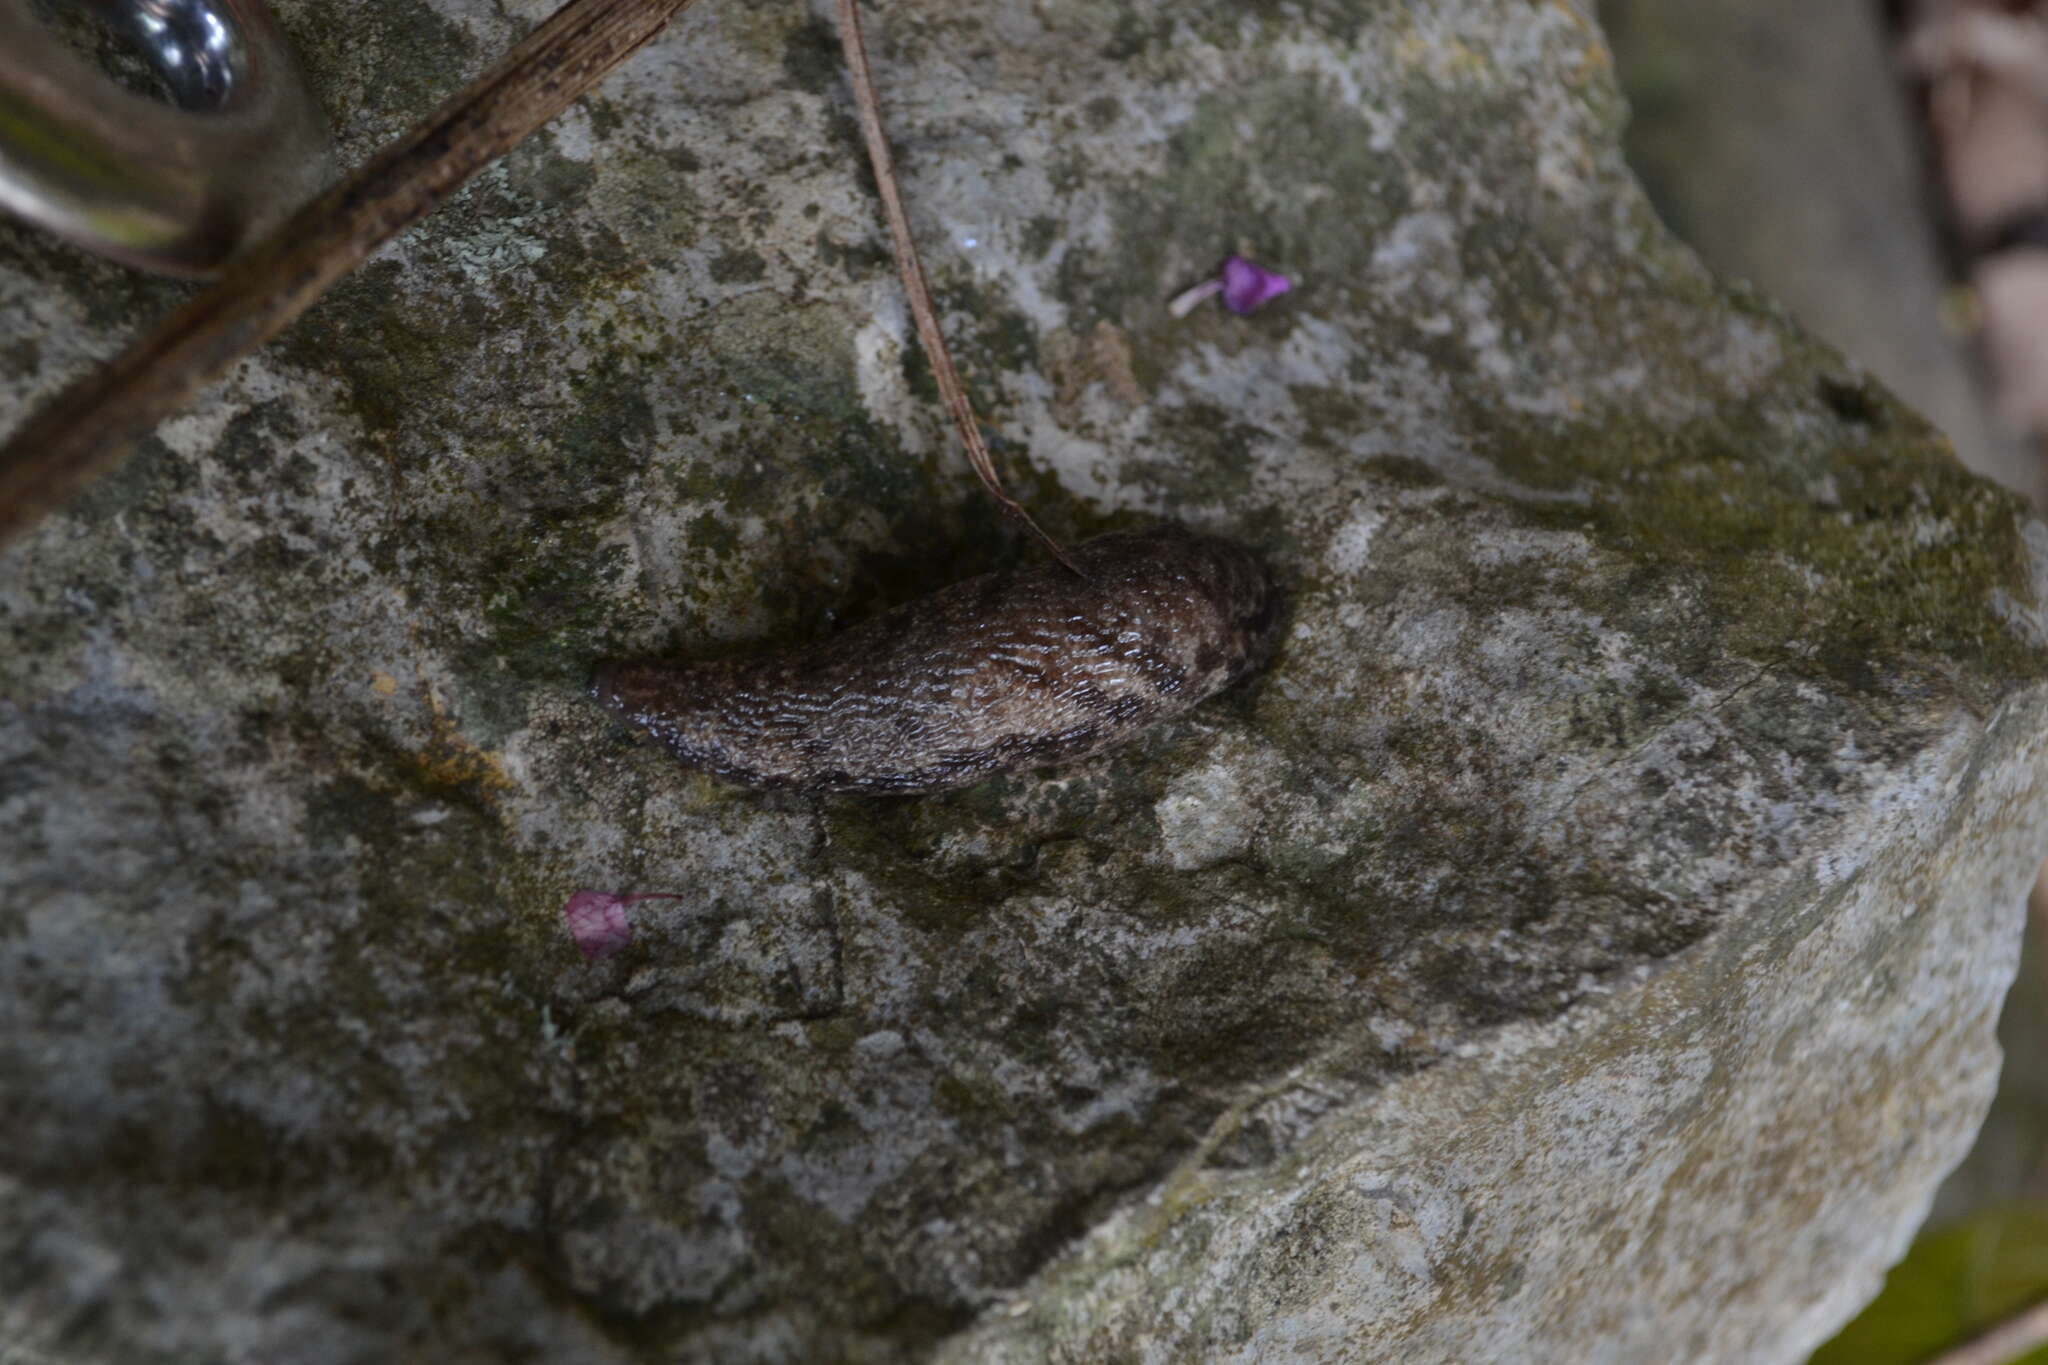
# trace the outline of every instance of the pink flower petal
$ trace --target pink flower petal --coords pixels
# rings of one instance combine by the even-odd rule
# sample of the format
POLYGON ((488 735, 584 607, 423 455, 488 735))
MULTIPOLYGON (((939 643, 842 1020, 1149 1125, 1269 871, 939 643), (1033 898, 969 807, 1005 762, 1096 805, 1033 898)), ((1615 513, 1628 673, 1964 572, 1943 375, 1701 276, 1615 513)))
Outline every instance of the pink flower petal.
POLYGON ((681 899, 677 896, 660 893, 612 893, 585 889, 574 892, 564 907, 564 915, 573 940, 588 960, 594 961, 608 957, 623 949, 631 941, 632 929, 626 913, 628 907, 640 901, 654 899, 681 899))
POLYGON ((1220 276, 1224 304, 1234 313, 1244 316, 1271 299, 1290 290, 1293 284, 1287 278, 1233 254, 1224 262, 1220 276))

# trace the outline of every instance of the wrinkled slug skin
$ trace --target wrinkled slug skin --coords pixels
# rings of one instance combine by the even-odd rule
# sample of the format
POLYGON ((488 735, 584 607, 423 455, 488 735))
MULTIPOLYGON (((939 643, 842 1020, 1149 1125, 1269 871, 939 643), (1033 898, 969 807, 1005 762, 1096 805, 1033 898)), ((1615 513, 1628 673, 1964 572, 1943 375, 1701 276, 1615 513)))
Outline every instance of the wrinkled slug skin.
POLYGON ((1100 536, 1069 551, 1087 580, 1056 563, 968 580, 878 615, 818 643, 760 657, 703 663, 649 660, 604 662, 590 683, 593 696, 668 746, 683 762, 745 785, 812 792, 927 793, 965 786, 995 774, 1071 759, 1119 744, 1154 722, 1178 716, 1254 668, 1267 650, 1278 616, 1277 592, 1257 559, 1234 543, 1171 526, 1100 536))

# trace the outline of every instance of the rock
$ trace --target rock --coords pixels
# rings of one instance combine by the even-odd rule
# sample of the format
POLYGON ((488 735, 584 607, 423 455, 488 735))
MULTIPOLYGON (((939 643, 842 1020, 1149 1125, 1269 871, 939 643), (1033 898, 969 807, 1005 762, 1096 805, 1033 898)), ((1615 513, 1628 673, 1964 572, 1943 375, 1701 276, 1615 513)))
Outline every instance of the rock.
MULTIPOLYGON (((913 351, 823 19, 796 5, 698 5, 655 48, 371 264, 0 566, 0 1061, 8 1141, 0 1151, 0 1340, 69 1361, 1465 1359, 1513 1349, 1560 1358, 1796 1359, 1869 1294, 1983 1112, 1997 1065, 1990 1020, 2013 967, 2020 892, 2045 841, 2048 534, 1884 391, 1753 294, 1724 292, 1659 228, 1618 158, 1622 110, 1598 33, 1571 3, 1047 5, 974 14, 922 0, 877 11, 871 36, 917 233, 1002 459, 1057 535, 1173 518, 1256 545, 1291 589, 1289 638, 1259 679, 1114 755, 924 800, 763 797, 679 769, 583 697, 593 659, 807 639, 886 603, 1028 556, 975 491, 913 351), (1234 249, 1289 274, 1295 291, 1252 318, 1163 308, 1234 249), (577 888, 681 895, 633 905, 633 944, 586 963, 560 916, 577 888)), ((510 42, 525 20, 467 0, 282 11, 355 161, 510 42)), ((1 411, 47 396, 181 294, 12 229, 0 237, 1 411)))
MULTIPOLYGON (((1663 217, 1719 274, 1745 277, 1785 303, 1804 326, 1857 358, 1952 437, 1965 464, 2041 502, 2047 469, 2033 445, 1990 431, 1990 402, 1964 370, 1962 344, 1942 333, 1939 297, 1943 285, 1927 171, 1904 117, 1897 64, 1886 51, 1883 15, 1873 6, 1842 0, 1788 7, 1738 0, 1704 6, 1665 0, 1604 0, 1599 11, 1632 112, 1624 150, 1663 217)), ((1937 1193, 1929 1224, 2023 1199, 2048 1200, 2048 1070, 2010 1067, 1973 1148, 1937 1193)), ((2048 922, 2038 915, 2000 1021, 2000 1038, 2008 1050, 2048 1035, 2048 971, 2026 966, 2048 922)))

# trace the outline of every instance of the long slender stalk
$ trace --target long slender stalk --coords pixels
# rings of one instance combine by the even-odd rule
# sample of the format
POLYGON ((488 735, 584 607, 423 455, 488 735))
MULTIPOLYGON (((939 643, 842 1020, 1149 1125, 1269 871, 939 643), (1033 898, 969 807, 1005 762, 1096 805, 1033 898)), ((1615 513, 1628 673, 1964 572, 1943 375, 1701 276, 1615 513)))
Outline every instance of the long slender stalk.
POLYGON ((304 208, 228 267, 218 280, 102 367, 60 393, 31 416, 0 449, 0 544, 22 533, 84 484, 116 466, 139 441, 239 358, 275 336, 372 252, 441 204, 466 181, 551 119, 662 30, 691 0, 569 0, 489 71, 441 106, 431 117, 304 208))
POLYGON ((1929 1361, 1927 1365, 2006 1365, 2048 1343, 2048 1300, 2043 1300, 2016 1314, 1965 1344, 1945 1352, 1929 1361))
POLYGON ((958 430, 970 464, 989 494, 1010 517, 1036 537, 1061 564, 1081 574, 1059 545, 1002 486, 940 327, 899 191, 892 157, 883 128, 855 0, 837 0, 839 28, 864 138, 893 241, 894 253, 919 339, 930 360, 937 386, 958 430))

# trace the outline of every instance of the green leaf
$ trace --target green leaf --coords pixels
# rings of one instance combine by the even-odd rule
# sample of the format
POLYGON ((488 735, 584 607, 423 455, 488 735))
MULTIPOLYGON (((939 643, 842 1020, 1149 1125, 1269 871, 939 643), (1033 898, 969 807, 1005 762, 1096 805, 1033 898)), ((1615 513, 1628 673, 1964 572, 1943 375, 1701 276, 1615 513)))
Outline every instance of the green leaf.
MULTIPOLYGON (((1890 1274, 1879 1296, 1839 1334, 1813 1354, 1808 1365, 1914 1365, 1963 1342, 2048 1295, 2048 1207, 2031 1205, 1988 1210, 1920 1237, 1890 1274)), ((2048 1365, 2048 1346, 2019 1356, 2015 1365, 2048 1365)))

